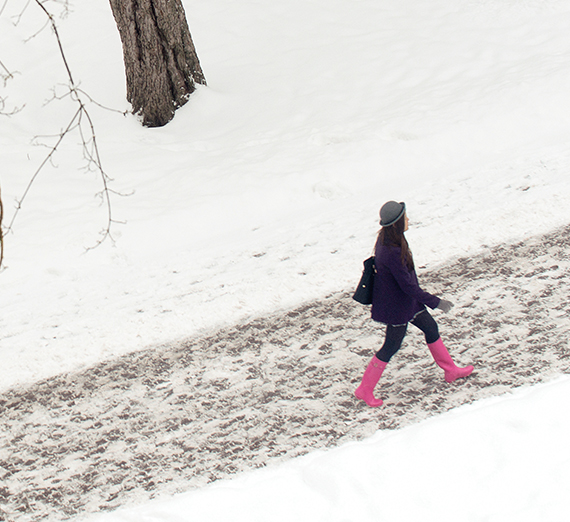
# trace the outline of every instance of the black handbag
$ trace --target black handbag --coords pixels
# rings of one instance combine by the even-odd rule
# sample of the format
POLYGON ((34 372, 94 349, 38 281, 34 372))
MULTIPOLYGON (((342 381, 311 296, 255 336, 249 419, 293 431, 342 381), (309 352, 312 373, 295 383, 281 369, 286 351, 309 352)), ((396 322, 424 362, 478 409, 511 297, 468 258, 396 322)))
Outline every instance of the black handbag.
POLYGON ((372 304, 373 284, 376 271, 374 260, 375 261, 374 255, 365 260, 363 264, 364 266, 362 276, 353 296, 354 300, 364 305, 368 305, 372 304))

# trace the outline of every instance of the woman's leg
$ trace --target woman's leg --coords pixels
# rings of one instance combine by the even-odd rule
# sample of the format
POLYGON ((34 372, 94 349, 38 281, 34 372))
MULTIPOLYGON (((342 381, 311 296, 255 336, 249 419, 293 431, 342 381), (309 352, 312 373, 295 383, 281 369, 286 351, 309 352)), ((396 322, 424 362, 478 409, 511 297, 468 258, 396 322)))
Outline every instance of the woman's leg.
POLYGON ((452 359, 439 334, 437 324, 427 310, 423 310, 410 322, 423 331, 430 351, 436 363, 444 370, 445 380, 450 383, 459 378, 465 377, 471 374, 473 370, 473 366, 461 367, 456 366, 452 359))
POLYGON ((428 311, 424 310, 416 315, 412 320, 411 323, 418 328, 424 333, 426 342, 428 345, 437 341, 440 337, 438 326, 436 322, 428 311))
POLYGON ((407 324, 402 325, 387 325, 385 339, 383 346, 376 354, 376 358, 383 362, 388 363, 393 355, 400 349, 407 330, 407 324))
POLYGON ((398 326, 388 325, 386 329, 386 338, 383 346, 372 359, 369 363, 365 371, 360 385, 355 391, 355 396, 360 399, 366 402, 368 406, 377 407, 383 404, 382 400, 374 397, 373 391, 381 376, 389 360, 399 349, 401 345, 407 329, 407 324, 398 326))

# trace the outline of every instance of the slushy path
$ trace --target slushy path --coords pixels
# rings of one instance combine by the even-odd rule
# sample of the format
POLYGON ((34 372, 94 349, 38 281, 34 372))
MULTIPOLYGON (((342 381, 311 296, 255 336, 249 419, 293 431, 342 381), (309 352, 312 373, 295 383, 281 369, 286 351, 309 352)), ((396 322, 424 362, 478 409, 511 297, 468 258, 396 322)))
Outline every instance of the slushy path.
POLYGON ((386 403, 382 409, 370 409, 352 395, 368 361, 383 340, 382 329, 369 319, 369 309, 354 302, 346 291, 290 311, 235 326, 176 345, 159 347, 104 363, 81 373, 65 375, 0 395, 0 520, 13 522, 56 520, 184 491, 241 472, 368 436, 380 429, 396 429, 481 398, 497 395, 519 386, 541 382, 570 371, 570 227, 518 244, 492 249, 475 258, 457 260, 432 272, 419 271, 421 287, 454 301, 456 306, 447 316, 435 311, 442 335, 458 364, 475 364, 475 373, 467 379, 446 385, 442 372, 433 362, 419 332, 411 326, 403 347, 388 367, 377 390, 386 403))

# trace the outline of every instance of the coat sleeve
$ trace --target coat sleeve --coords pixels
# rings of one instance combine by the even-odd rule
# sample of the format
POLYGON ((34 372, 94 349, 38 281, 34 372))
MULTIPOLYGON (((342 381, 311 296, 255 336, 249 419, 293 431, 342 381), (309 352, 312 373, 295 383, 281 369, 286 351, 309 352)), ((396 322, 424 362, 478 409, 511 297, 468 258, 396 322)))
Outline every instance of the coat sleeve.
POLYGON ((419 285, 415 271, 411 270, 411 271, 401 263, 399 249, 391 256, 390 263, 390 270, 394 278, 403 292, 419 302, 427 306, 432 309, 434 309, 440 304, 440 298, 437 297, 421 289, 419 285))

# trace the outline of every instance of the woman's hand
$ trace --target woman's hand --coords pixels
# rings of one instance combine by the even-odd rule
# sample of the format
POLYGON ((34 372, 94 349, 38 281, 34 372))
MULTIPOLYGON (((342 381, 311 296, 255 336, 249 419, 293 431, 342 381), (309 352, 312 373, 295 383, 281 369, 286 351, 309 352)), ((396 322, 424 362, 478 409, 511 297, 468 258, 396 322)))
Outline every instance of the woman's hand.
POLYGON ((450 311, 450 309, 454 306, 453 303, 444 299, 440 299, 440 303, 436 307, 446 313, 450 311))

